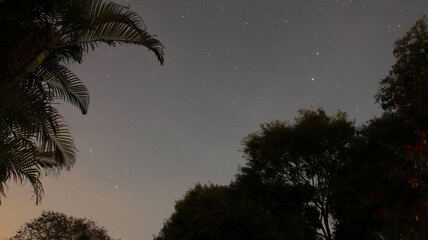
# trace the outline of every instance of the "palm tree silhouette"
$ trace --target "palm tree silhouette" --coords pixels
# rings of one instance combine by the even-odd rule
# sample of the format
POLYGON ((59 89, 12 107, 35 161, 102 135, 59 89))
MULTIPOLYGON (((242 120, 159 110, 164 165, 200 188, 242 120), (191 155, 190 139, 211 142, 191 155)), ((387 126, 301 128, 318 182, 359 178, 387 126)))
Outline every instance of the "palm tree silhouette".
POLYGON ((63 169, 69 169, 74 165, 76 158, 76 149, 70 133, 61 116, 53 105, 55 100, 61 99, 78 107, 83 114, 87 113, 89 102, 89 93, 82 81, 67 67, 70 62, 81 63, 84 53, 96 48, 101 42, 113 46, 120 44, 131 44, 145 47, 154 53, 160 63, 164 62, 164 47, 154 36, 149 34, 141 17, 127 7, 111 2, 100 0, 57 0, 53 1, 35 0, 6 0, 0 2, 0 31, 7 34, 0 37, 0 179, 0 194, 5 196, 6 181, 11 180, 21 184, 27 180, 32 184, 37 205, 44 193, 40 178, 42 174, 58 173, 63 169))

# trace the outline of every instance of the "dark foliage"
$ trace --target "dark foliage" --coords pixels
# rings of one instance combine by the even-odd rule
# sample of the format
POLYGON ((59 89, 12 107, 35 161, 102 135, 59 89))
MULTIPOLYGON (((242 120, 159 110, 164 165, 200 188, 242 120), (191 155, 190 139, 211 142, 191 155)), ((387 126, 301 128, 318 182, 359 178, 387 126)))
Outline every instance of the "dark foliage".
MULTIPOLYGON (((275 212, 271 207, 260 204, 259 195, 257 197, 247 192, 242 191, 233 186, 201 185, 199 184, 185 194, 184 198, 178 201, 175 206, 175 211, 167 221, 158 236, 153 239, 158 240, 173 240, 177 239, 186 240, 197 240, 201 239, 208 240, 237 240, 246 239, 250 240, 265 239, 285 239, 289 238, 299 240, 313 239, 315 234, 307 225, 301 216, 297 215, 295 210, 282 212, 275 212), (283 221, 278 221, 280 217, 283 221)), ((288 206, 290 210, 294 206, 288 206)))
POLYGON ((415 24, 405 36, 395 42, 393 53, 396 59, 396 63, 393 66, 388 76, 380 82, 380 87, 378 92, 376 98, 384 110, 390 111, 394 111, 410 120, 414 121, 420 127, 426 128, 428 125, 428 60, 428 27, 425 17, 416 22, 415 24))
POLYGON ((42 174, 58 173, 64 169, 70 170, 76 159, 76 151, 73 140, 67 127, 55 107, 56 101, 60 99, 77 106, 83 114, 87 113, 89 102, 89 93, 82 81, 67 67, 71 63, 80 63, 83 59, 84 54, 103 43, 112 46, 119 44, 143 46, 153 52, 161 64, 164 62, 163 46, 156 38, 148 33, 141 17, 126 6, 103 0, 2 0, 0 4, 0 79, 0 195, 5 195, 6 181, 13 180, 18 183, 29 181, 33 186, 36 202, 40 201, 43 194, 43 188, 40 179, 42 174))
POLYGON ((416 240, 428 238, 427 228, 428 224, 427 208, 428 200, 428 160, 426 150, 427 146, 428 108, 428 32, 426 18, 421 18, 403 38, 395 42, 394 56, 397 60, 388 76, 382 80, 376 98, 386 112, 381 117, 373 119, 360 129, 358 143, 353 146, 353 154, 351 162, 338 178, 334 195, 335 215, 339 222, 336 233, 338 239, 395 239, 416 240))
MULTIPOLYGON (((334 228, 331 202, 332 182, 336 175, 349 161, 349 152, 355 136, 355 129, 353 123, 347 119, 346 114, 339 112, 330 118, 322 109, 317 110, 301 110, 294 124, 277 121, 261 125, 262 131, 249 135, 243 140, 245 157, 247 161, 247 165, 241 169, 238 179, 244 179, 251 175, 257 179, 259 185, 268 187, 272 185, 285 187, 289 186, 301 190, 295 194, 302 195, 303 204, 307 208, 312 207, 316 209, 316 220, 312 226, 319 230, 319 235, 324 239, 333 239, 333 228, 334 228)), ((287 204, 287 200, 293 195, 284 195, 279 204, 287 204)))
POLYGON ((64 215, 66 214, 50 211, 44 211, 41 216, 25 224, 10 240, 51 240, 55 239, 68 240, 114 240, 107 233, 105 229, 96 225, 96 223, 85 218, 77 218, 64 215))

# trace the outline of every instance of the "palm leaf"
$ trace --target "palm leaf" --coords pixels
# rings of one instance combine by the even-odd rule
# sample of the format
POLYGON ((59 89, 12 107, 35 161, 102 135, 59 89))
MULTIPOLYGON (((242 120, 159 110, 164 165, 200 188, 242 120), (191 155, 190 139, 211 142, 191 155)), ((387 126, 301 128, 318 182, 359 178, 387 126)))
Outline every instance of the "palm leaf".
POLYGON ((53 165, 59 169, 66 168, 68 171, 74 165, 76 158, 76 150, 73 139, 70 134, 70 131, 62 121, 62 118, 59 113, 57 113, 55 109, 52 109, 52 113, 55 120, 55 124, 53 127, 52 125, 42 126, 41 127, 35 136, 36 141, 39 145, 41 147, 41 151, 47 153, 54 153, 54 160, 53 165))
POLYGON ((111 2, 107 3, 101 0, 93 0, 91 6, 87 9, 86 22, 80 23, 79 28, 75 29, 71 26, 64 25, 63 34, 60 42, 55 48, 61 48, 73 45, 81 45, 85 51, 92 50, 100 43, 106 43, 113 46, 118 43, 121 44, 133 44, 143 46, 154 52, 161 64, 163 64, 164 60, 163 46, 160 42, 147 32, 142 18, 128 8, 111 2))
POLYGON ((0 194, 5 196, 6 180, 10 179, 21 185, 27 181, 31 183, 37 203, 41 200, 43 189, 40 180, 40 170, 39 163, 35 156, 35 149, 33 146, 29 146, 27 141, 10 137, 2 139, 0 143, 0 157, 1 175, 0 194))
POLYGON ((47 86, 47 91, 52 93, 53 97, 57 97, 63 99, 68 102, 76 106, 81 110, 82 114, 86 114, 88 109, 89 101, 89 93, 87 89, 80 79, 67 68, 63 66, 56 63, 49 62, 46 64, 44 64, 34 72, 35 77, 45 82, 47 86))
POLYGON ((0 127, 2 131, 8 131, 15 132, 23 136, 34 134, 38 130, 39 126, 54 123, 50 113, 51 108, 44 98, 44 95, 39 92, 24 88, 15 88, 8 92, 0 94, 0 127))

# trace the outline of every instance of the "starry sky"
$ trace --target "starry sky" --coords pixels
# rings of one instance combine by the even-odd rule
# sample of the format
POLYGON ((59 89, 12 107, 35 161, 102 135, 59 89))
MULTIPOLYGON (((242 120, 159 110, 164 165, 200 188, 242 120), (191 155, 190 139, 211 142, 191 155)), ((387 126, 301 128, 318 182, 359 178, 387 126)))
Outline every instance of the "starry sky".
POLYGON ((115 0, 121 4, 128 5, 144 19, 150 33, 157 35, 166 48, 166 63, 161 67, 153 54, 146 49, 130 46, 107 47, 103 45, 87 55, 82 64, 69 66, 85 83, 91 94, 89 113, 83 117, 75 107, 62 103, 58 105, 70 127, 78 149, 78 162, 71 171, 43 178, 45 193, 42 203, 36 207, 29 184, 21 187, 12 182, 0 209, 0 240, 11 236, 19 227, 45 210, 59 211, 72 216, 90 218, 108 230, 111 236, 128 240, 150 239, 159 232, 163 222, 173 212, 174 202, 198 182, 205 183, 228 184, 234 177, 239 165, 244 165, 241 149, 241 138, 259 129, 259 124, 274 120, 292 120, 300 108, 322 106, 331 115, 340 108, 359 124, 380 115, 381 111, 373 98, 380 80, 387 75, 394 61, 392 54, 394 40, 400 39, 419 18, 428 13, 428 1, 424 0, 181 0, 115 0))

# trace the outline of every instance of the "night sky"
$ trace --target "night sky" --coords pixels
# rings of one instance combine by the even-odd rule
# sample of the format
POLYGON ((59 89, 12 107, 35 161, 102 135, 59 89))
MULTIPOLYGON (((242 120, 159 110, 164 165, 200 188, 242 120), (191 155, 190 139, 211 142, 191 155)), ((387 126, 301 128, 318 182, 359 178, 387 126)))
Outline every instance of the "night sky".
POLYGON ((245 165, 241 150, 241 138, 259 129, 259 124, 274 120, 292 120, 300 108, 321 106, 331 115, 339 109, 346 112, 359 125, 382 113, 374 99, 379 81, 387 75, 394 61, 392 53, 394 41, 402 37, 419 18, 428 13, 428 1, 424 0, 228 0, 116 0, 121 4, 128 5, 144 19, 150 33, 155 34, 165 46, 166 62, 161 67, 154 55, 145 48, 130 46, 108 47, 103 45, 87 55, 82 64, 70 66, 87 86, 92 96, 88 114, 84 116, 75 107, 62 103, 58 106, 69 124, 79 152, 77 165, 69 172, 43 178, 45 193, 42 203, 36 207, 29 184, 21 188, 12 182, 0 209, 0 239, 11 237, 19 227, 45 210, 59 211, 72 216, 90 218, 108 230, 111 236, 128 240, 150 239, 159 232, 163 222, 173 211, 174 202, 198 182, 205 183, 228 184, 234 178, 239 165, 245 165))

